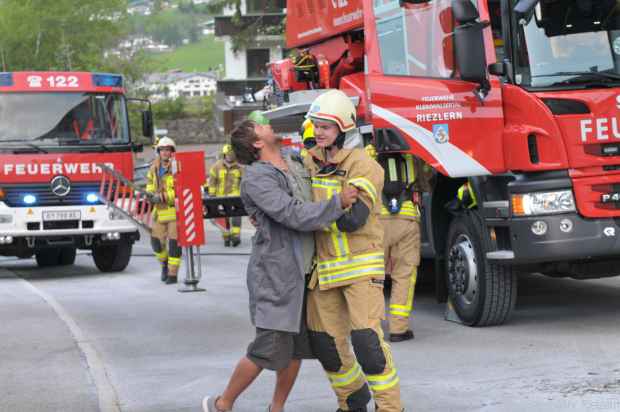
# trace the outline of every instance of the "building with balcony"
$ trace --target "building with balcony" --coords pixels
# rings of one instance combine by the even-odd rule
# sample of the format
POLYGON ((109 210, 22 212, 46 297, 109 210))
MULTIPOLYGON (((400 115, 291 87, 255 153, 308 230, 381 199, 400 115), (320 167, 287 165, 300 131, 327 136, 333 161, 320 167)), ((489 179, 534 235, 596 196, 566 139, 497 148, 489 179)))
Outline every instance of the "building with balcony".
POLYGON ((236 15, 236 9, 226 8, 221 16, 215 16, 215 35, 222 39, 225 45, 225 75, 217 84, 218 94, 216 108, 216 117, 220 130, 224 133, 229 133, 235 123, 253 110, 262 108, 262 89, 267 85, 267 63, 284 58, 284 27, 286 12, 286 0, 242 0, 240 5, 241 15, 236 15))
POLYGON ((154 73, 147 76, 138 89, 142 89, 147 91, 153 101, 158 101, 166 99, 175 99, 181 97, 202 97, 214 94, 216 92, 217 76, 213 73, 204 73, 200 72, 192 73, 175 71, 164 73, 154 73))

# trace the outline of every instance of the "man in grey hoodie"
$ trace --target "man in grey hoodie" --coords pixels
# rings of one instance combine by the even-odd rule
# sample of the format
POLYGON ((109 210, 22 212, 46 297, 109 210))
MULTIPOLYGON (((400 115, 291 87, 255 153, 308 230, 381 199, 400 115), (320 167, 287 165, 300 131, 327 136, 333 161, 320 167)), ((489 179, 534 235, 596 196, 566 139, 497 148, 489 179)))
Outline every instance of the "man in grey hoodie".
POLYGON ((231 134, 231 142, 239 163, 247 165, 241 185, 241 196, 248 214, 254 221, 257 229, 247 270, 247 284, 249 292, 251 321, 256 328, 256 337, 249 347, 246 355, 239 362, 224 392, 219 396, 206 396, 203 401, 204 412, 217 412, 230 411, 239 395, 250 385, 263 369, 275 370, 277 375, 276 386, 269 411, 281 412, 295 381, 303 358, 312 357, 305 327, 304 304, 306 275, 312 272, 314 249, 313 231, 324 229, 343 215, 344 211, 356 201, 358 193, 354 187, 347 187, 340 193, 323 202, 311 203, 310 178, 303 166, 302 160, 291 151, 285 152, 281 150, 280 141, 268 124, 244 121, 231 134))

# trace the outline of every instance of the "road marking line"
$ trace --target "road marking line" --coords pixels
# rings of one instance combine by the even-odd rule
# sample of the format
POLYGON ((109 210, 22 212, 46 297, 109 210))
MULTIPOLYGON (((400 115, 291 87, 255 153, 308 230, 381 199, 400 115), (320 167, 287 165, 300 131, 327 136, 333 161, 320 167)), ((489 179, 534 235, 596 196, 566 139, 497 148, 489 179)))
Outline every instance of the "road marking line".
POLYGON ((111 382, 104 364, 99 354, 91 341, 81 329, 76 322, 60 303, 59 303, 50 295, 24 279, 16 276, 17 279, 22 282, 25 287, 37 295, 51 307, 59 318, 66 325, 75 341, 78 348, 85 358, 88 368, 88 372, 92 378, 97 391, 99 408, 100 412, 121 412, 120 405, 116 391, 111 382))

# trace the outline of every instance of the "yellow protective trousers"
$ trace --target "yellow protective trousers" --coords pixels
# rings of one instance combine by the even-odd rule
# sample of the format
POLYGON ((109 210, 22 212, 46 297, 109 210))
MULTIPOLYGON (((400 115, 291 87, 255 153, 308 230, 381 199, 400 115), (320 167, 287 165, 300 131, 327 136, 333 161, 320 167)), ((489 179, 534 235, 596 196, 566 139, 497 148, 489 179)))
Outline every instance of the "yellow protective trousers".
POLYGON ((241 217, 233 217, 231 218, 225 218, 226 224, 226 228, 221 230, 223 239, 225 240, 234 239, 239 239, 241 235, 241 229, 242 221, 241 217))
POLYGON ((152 226, 152 239, 151 241, 153 249, 161 265, 168 267, 170 277, 176 277, 178 273, 181 262, 182 250, 178 245, 177 240, 177 221, 170 221, 168 222, 154 222, 152 226))
POLYGON ((317 286, 308 293, 307 315, 309 334, 313 352, 321 362, 338 400, 339 408, 346 411, 364 407, 371 400, 371 390, 379 412, 401 412, 400 385, 389 344, 385 343, 380 321, 384 318, 383 284, 381 280, 366 279, 349 285, 321 291, 317 286))
POLYGON ((417 275, 417 271, 420 261, 420 226, 419 221, 397 216, 381 217, 385 232, 384 243, 385 251, 386 273, 391 274, 392 286, 389 304, 389 333, 394 334, 400 334, 406 332, 409 328, 409 318, 412 312, 417 275))

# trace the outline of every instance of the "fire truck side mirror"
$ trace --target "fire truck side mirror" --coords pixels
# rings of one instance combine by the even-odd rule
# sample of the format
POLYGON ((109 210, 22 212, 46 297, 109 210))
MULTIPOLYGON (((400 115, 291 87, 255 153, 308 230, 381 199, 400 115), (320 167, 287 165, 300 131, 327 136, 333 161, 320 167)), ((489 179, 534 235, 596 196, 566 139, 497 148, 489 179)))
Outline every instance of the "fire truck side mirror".
POLYGON ((154 135, 154 131, 153 116, 151 111, 150 110, 146 110, 142 112, 142 132, 144 137, 148 137, 152 139, 153 139, 154 135))
POLYGON ((479 83, 483 96, 488 89, 488 85, 486 57, 484 44, 483 31, 489 24, 488 22, 482 22, 478 21, 479 17, 478 11, 470 0, 452 0, 452 7, 453 15, 457 24, 454 30, 454 41, 455 61, 462 80, 479 83))

